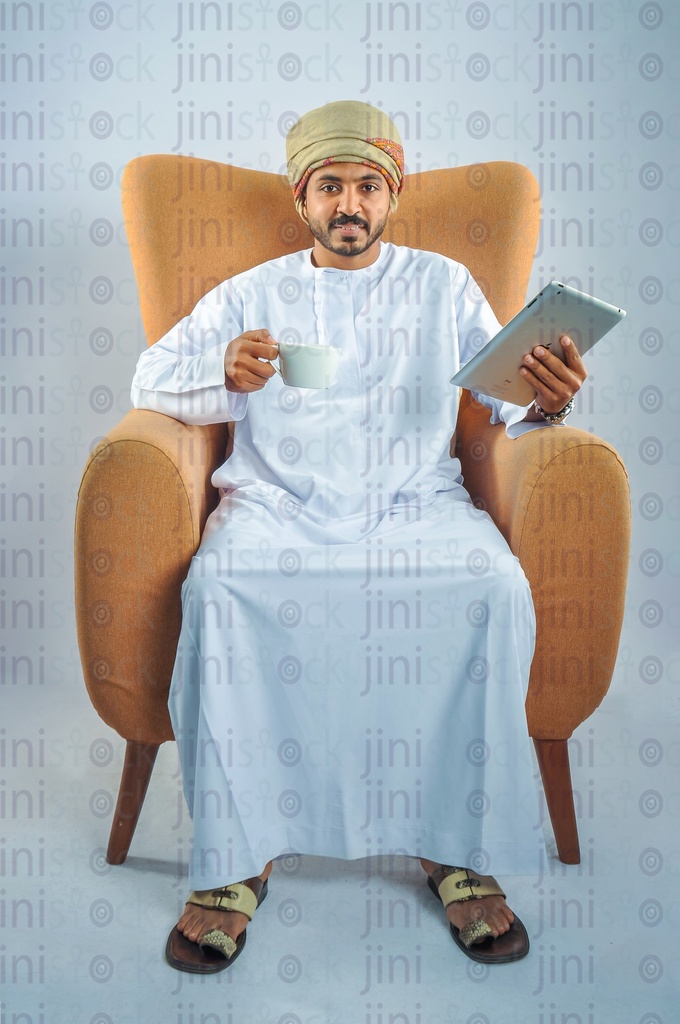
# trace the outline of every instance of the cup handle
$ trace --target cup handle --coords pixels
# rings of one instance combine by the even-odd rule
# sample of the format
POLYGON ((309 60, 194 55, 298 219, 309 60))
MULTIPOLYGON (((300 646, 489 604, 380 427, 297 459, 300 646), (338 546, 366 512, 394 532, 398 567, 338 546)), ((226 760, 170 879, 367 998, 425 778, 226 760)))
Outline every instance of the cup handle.
POLYGON ((275 364, 273 360, 269 360, 272 366, 278 374, 282 377, 282 375, 281 371, 277 365, 275 364))

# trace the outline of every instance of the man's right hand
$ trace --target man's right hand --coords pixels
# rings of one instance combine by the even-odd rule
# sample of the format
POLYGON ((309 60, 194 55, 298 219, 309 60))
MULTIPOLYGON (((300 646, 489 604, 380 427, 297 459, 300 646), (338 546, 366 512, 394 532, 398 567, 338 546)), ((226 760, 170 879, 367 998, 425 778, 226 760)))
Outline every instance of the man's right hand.
POLYGON ((239 393, 245 393, 261 390, 276 371, 271 363, 262 360, 272 360, 278 356, 278 349, 267 329, 247 331, 230 342, 225 353, 224 365, 225 371, 225 386, 228 391, 239 393))

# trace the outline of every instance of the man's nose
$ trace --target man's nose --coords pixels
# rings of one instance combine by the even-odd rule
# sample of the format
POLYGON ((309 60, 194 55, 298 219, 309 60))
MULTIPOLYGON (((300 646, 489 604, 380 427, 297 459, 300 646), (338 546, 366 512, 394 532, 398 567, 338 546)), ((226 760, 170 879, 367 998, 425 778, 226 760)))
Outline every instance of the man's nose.
POLYGON ((352 189, 345 189, 341 194, 338 201, 338 211, 347 215, 353 215, 359 212, 361 205, 359 192, 352 189))

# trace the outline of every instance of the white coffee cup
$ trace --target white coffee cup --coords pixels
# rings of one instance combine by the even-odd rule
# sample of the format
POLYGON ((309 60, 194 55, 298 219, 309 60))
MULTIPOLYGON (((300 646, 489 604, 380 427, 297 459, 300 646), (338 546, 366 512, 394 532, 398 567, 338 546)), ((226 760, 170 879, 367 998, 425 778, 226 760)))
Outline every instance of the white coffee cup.
POLYGON ((339 348, 323 345, 307 345, 296 342, 277 342, 279 353, 279 367, 272 363, 286 385, 300 388, 317 389, 327 389, 334 380, 341 353, 339 348))

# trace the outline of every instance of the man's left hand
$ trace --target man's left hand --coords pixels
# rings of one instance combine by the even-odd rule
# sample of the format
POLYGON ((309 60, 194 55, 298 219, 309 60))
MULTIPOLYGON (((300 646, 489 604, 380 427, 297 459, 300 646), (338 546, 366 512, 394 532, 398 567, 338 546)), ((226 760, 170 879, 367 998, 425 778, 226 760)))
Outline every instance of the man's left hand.
MULTIPOLYGON (((537 346, 532 352, 524 357, 524 364, 520 370, 521 375, 537 392, 536 401, 545 412, 551 414, 560 412, 579 391, 587 376, 587 370, 572 340, 567 335, 560 337, 560 343, 565 353, 566 364, 542 346, 537 346)), ((541 420, 540 415, 531 408, 527 414, 526 420, 541 420)))

